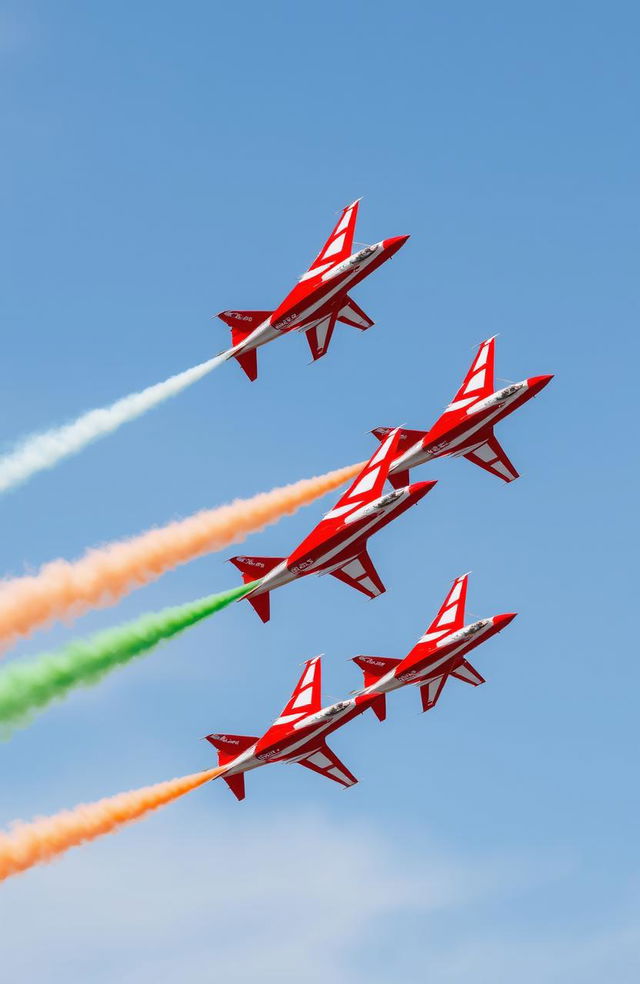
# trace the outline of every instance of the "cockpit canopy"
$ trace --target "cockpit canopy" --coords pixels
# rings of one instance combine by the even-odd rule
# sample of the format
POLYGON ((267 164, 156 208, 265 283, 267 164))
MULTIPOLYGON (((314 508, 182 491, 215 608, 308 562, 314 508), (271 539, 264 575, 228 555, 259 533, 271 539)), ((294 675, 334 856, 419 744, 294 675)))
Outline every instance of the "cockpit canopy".
POLYGON ((376 246, 372 245, 366 247, 361 250, 351 258, 351 263, 355 265, 361 262, 371 255, 376 250, 376 246))
POLYGON ((348 701, 341 701, 328 708, 326 712, 327 716, 332 716, 338 713, 348 707, 350 702, 348 701))
POLYGON ((506 399, 520 390, 520 384, 514 384, 503 389, 496 394, 496 398, 501 401, 506 399))
POLYGON ((395 501, 398 497, 398 490, 389 493, 381 498, 377 503, 377 508, 383 508, 395 501))

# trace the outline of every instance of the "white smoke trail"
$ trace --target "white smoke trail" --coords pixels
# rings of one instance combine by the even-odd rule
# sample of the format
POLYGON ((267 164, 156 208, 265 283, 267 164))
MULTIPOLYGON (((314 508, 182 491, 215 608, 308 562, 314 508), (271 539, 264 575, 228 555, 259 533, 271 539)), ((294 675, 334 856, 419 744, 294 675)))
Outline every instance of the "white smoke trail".
POLYGON ((165 400, 177 394, 203 377, 230 357, 226 352, 137 393, 131 394, 106 407, 89 411, 69 424, 27 437, 12 451, 0 458, 0 494, 24 482, 37 472, 51 468, 63 459, 77 453, 96 440, 114 431, 123 424, 138 417, 165 400))

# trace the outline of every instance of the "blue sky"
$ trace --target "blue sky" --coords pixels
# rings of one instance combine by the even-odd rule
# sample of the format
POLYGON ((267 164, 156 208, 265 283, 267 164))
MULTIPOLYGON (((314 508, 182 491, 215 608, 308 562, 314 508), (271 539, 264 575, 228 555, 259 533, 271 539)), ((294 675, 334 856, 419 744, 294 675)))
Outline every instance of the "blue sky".
MULTIPOLYGON (((275 307, 316 253, 341 206, 362 195, 358 240, 412 233, 404 250, 357 291, 356 299, 377 321, 370 333, 337 330, 329 356, 311 367, 304 339, 294 336, 262 350, 257 384, 228 364, 184 394, 2 499, 3 572, 17 573, 188 513, 366 457, 376 424, 428 427, 455 391, 480 340, 498 332, 496 375, 511 379, 550 372, 557 376, 541 397, 503 425, 499 436, 523 478, 507 487, 463 461, 443 461, 415 473, 440 482, 427 499, 370 544, 388 593, 371 603, 331 579, 310 579, 274 594, 268 627, 240 603, 91 691, 76 694, 0 747, 2 824, 208 766, 213 756, 199 737, 212 730, 260 733, 284 704, 304 659, 325 652, 325 695, 340 697, 359 683, 353 654, 404 655, 430 620, 453 576, 472 568, 468 610, 480 616, 516 609, 520 617, 474 659, 488 683, 476 690, 451 683, 434 713, 421 715, 416 691, 394 695, 386 724, 362 718, 332 744, 362 782, 346 792, 295 766, 251 774, 243 805, 215 783, 143 823, 4 884, 0 896, 5 970, 13 980, 167 983, 183 979, 388 981, 473 982, 637 981, 640 961, 637 742, 638 669, 635 625, 637 462, 634 435, 638 358, 637 7, 633 4, 295 3, 53 5, 28 1, 0 5, 2 258, 1 442, 67 420, 205 359, 226 345, 227 328, 209 317, 221 309, 275 307)), ((32 655, 76 636, 235 584, 235 573, 221 553, 190 564, 108 610, 33 637, 16 651, 32 655)), ((324 507, 319 503, 246 542, 248 553, 284 555, 307 533, 324 507)))

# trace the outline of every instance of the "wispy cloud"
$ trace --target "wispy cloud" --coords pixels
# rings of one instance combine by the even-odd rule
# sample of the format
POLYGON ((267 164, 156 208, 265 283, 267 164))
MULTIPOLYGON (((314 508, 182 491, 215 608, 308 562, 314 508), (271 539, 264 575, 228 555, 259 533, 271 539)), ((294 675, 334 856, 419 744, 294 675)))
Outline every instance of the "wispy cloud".
POLYGON ((4 885, 0 897, 0 917, 3 927, 3 962, 7 979, 37 979, 43 984, 75 984, 90 979, 96 984, 175 984, 176 980, 221 980, 228 984, 294 980, 314 984, 331 979, 347 984, 382 984, 394 976, 405 984, 424 981, 426 966, 430 984, 463 984, 473 982, 550 984, 560 979, 590 981, 591 977, 557 975, 558 967, 587 969, 587 951, 595 966, 604 967, 614 940, 629 954, 638 944, 637 934, 619 930, 583 942, 519 936, 512 926, 493 919, 488 933, 481 913, 551 877, 556 862, 532 863, 506 855, 496 857, 460 856, 405 830, 389 829, 383 832, 366 823, 340 822, 315 812, 299 811, 265 818, 215 801, 205 790, 199 795, 209 803, 199 820, 188 806, 123 833, 111 842, 97 843, 56 865, 34 871, 4 885))

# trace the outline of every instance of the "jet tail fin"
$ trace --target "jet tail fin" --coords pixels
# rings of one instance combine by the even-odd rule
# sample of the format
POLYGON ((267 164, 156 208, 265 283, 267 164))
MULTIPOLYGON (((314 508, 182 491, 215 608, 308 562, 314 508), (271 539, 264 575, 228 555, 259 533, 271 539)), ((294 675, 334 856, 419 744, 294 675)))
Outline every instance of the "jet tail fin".
MULTIPOLYGON (((226 734, 212 734, 205 737, 217 750, 219 765, 223 767, 233 760, 242 752, 254 745, 259 739, 254 736, 232 735, 226 734)), ((244 773, 237 773, 226 776, 223 771, 221 777, 239 801, 245 799, 245 788, 244 773)))
POLYGON ((380 678, 384 676, 400 664, 401 660, 397 659, 377 657, 364 655, 358 655, 351 660, 362 670, 364 679, 364 687, 367 688, 377 683, 380 678))
MULTIPOLYGON (((231 328, 232 346, 235 347, 239 345, 263 322, 271 315, 272 311, 226 311, 218 314, 219 318, 231 328)), ((249 349, 233 355, 249 379, 254 382, 257 377, 257 349, 249 349)))
POLYGON ((226 765, 235 758, 242 752, 249 748, 259 740, 256 736, 251 736, 228 734, 211 734, 206 736, 206 740, 216 748, 218 756, 218 762, 220 766, 226 765))
MULTIPOLYGON (((263 577, 280 564, 285 558, 275 557, 252 557, 238 556, 229 559, 231 563, 240 571, 245 584, 250 583, 263 577)), ((264 624, 270 620, 270 595, 268 591, 258 594, 250 593, 245 596, 264 624)))
POLYGON ((279 557, 256 557, 236 556, 229 559, 230 561, 240 572, 245 584, 258 580, 263 577, 276 567, 283 562, 285 558, 279 557))

